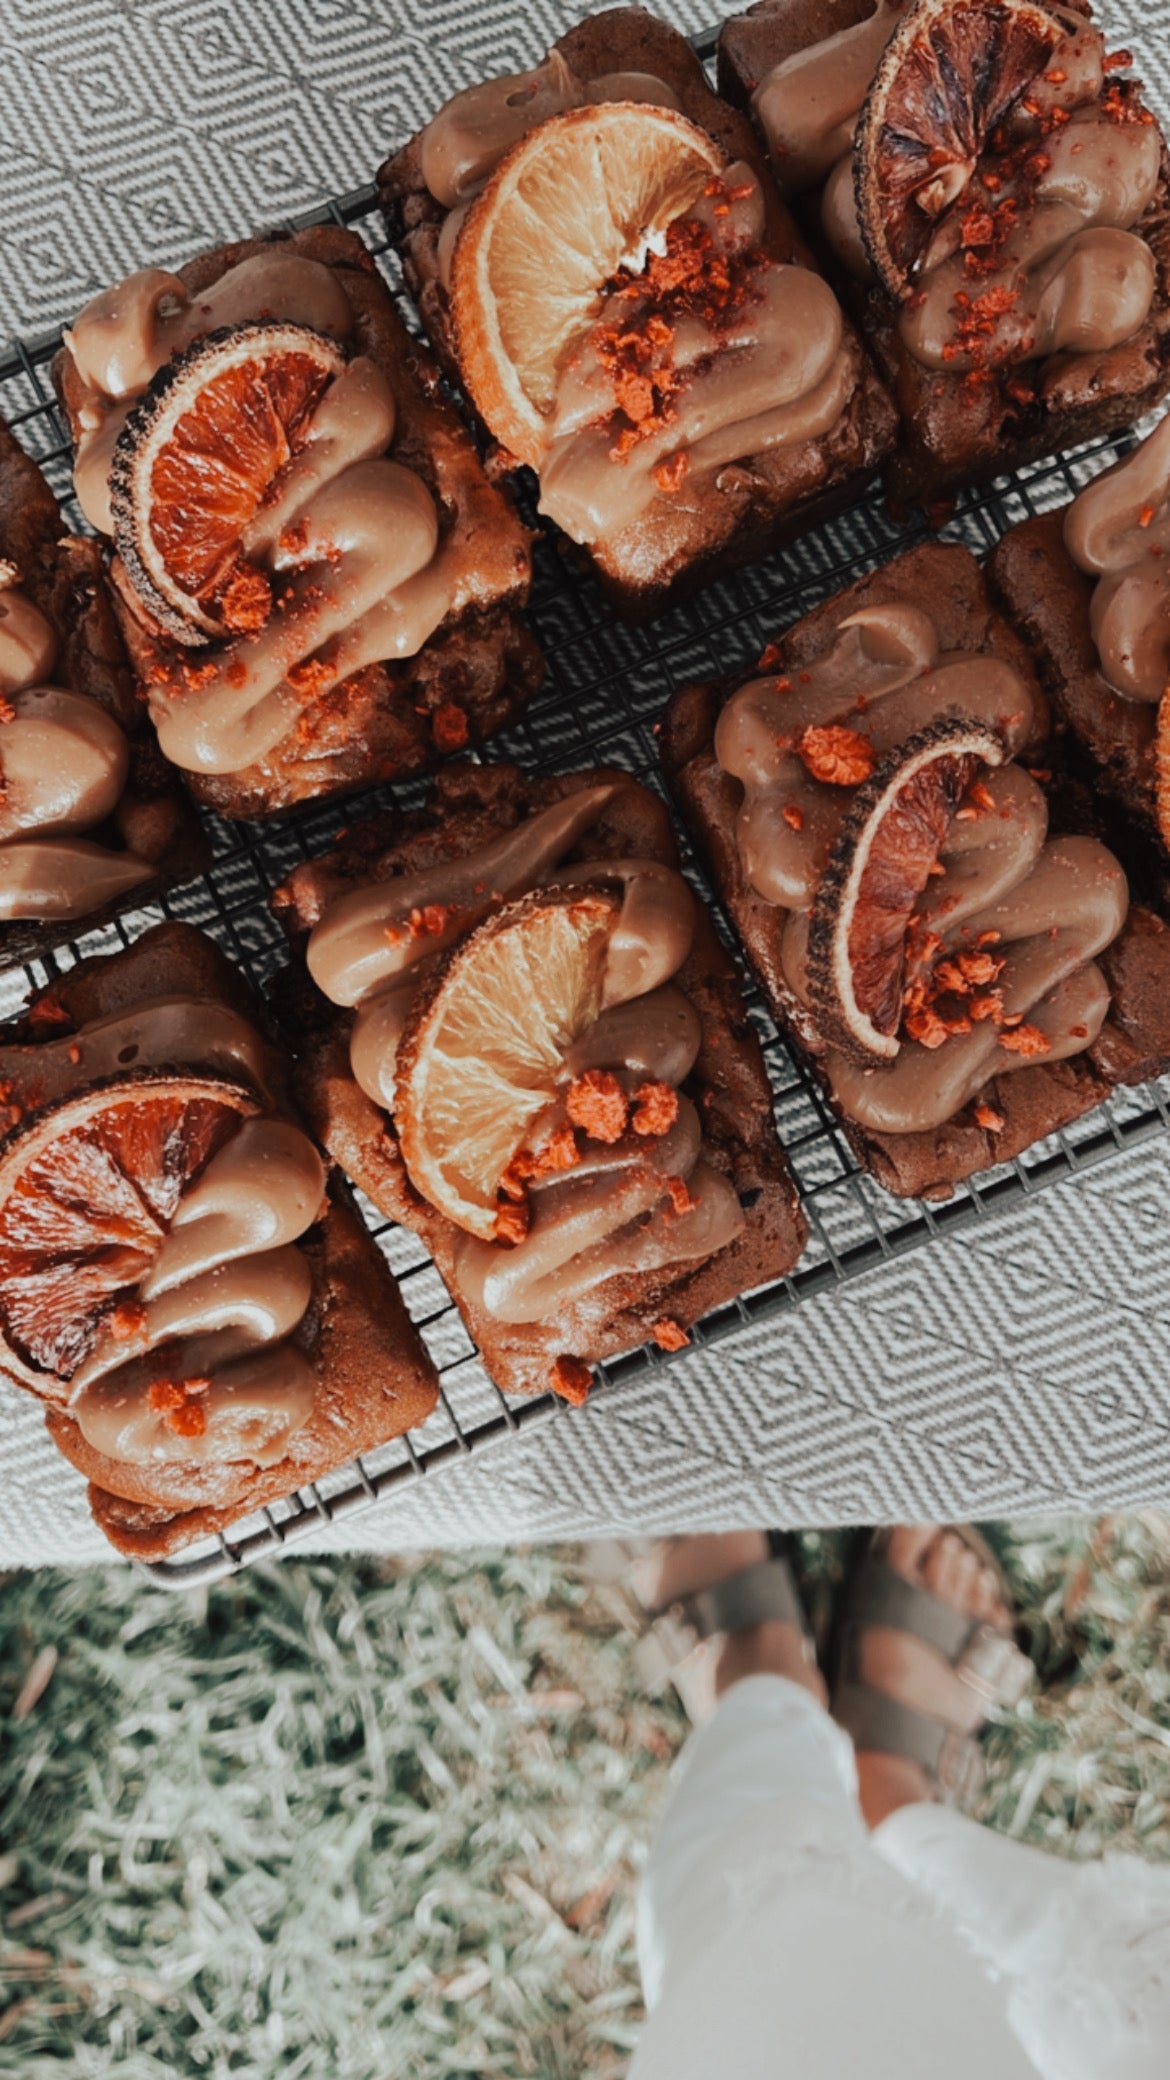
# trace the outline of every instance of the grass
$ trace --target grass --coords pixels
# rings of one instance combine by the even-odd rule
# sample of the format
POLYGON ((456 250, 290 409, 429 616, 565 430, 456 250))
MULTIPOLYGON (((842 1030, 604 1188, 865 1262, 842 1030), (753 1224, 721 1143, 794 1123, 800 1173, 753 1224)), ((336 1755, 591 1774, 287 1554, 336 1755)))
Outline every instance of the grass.
MULTIPOLYGON (((0 2074, 75 2080, 228 2080, 451 2080, 458 2074, 604 2080, 623 2074, 641 2015, 632 1942, 635 1878, 685 1723, 672 1701, 641 1698, 630 1677, 627 1611, 619 1596, 586 1584, 572 1549, 442 1556, 417 1563, 295 1563, 247 1575, 202 1597, 175 1598, 119 1569, 11 1577, 0 1589, 0 2074)), ((994 1736, 984 1818, 1066 1855, 1123 1846, 1170 1857, 1170 1524, 1150 1514, 1086 1528, 1064 1522, 1000 1533, 1046 1686, 1040 1699, 994 1736)), ((804 1541, 814 1601, 842 1566, 842 1539, 804 1541)))

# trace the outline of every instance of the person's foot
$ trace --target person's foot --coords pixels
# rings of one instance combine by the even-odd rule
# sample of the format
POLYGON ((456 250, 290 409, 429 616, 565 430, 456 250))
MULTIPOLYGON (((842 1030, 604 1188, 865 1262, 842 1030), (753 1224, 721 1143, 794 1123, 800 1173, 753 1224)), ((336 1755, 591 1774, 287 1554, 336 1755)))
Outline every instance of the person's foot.
MULTIPOLYGON (((975 1733, 988 1717, 985 1702, 927 1642, 888 1627, 868 1626, 859 1637, 857 1675, 862 1682, 965 1733, 975 1733)), ((985 1566, 958 1534, 939 1525, 901 1526, 890 1533, 883 1555, 885 1564, 965 1613, 1010 1636, 1014 1621, 995 1571, 985 1566)), ((910 1759, 860 1750, 857 1755, 860 1803, 870 1829, 904 1805, 935 1799, 935 1788, 922 1765, 910 1759)))
MULTIPOLYGON (((636 1563, 634 1590, 647 1609, 659 1609, 679 1599, 716 1584, 769 1556, 767 1534, 749 1531, 720 1534, 698 1534, 663 1540, 650 1555, 636 1563)), ((807 1638, 798 1625, 782 1620, 770 1620, 712 1640, 712 1704, 730 1685, 752 1674, 769 1673, 784 1676, 806 1688, 823 1707, 827 1705, 827 1691, 807 1638)))

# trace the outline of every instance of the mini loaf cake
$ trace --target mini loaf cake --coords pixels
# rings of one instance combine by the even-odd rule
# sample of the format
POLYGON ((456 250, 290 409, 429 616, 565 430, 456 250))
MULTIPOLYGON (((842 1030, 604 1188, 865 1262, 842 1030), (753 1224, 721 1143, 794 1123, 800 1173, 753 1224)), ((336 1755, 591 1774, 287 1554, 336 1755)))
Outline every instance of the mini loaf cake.
POLYGON ((31 1001, 21 1022, 0 1034, 3 1116, 0 1146, 0 1373, 45 1402, 49 1434, 89 1481, 92 1513, 116 1547, 141 1559, 160 1559, 424 1420, 436 1401, 436 1379, 381 1255, 290 1109, 284 1064, 257 1030, 257 1006, 212 943, 189 926, 166 923, 114 957, 85 960, 31 1001))
POLYGON ((1056 715, 1084 759, 1094 788, 1110 808, 1113 826, 1142 879, 1149 874, 1165 894, 1170 873, 1170 484, 1170 419, 1166 419, 1134 453, 1092 481, 1068 506, 1020 524, 1005 535, 988 561, 989 582, 1035 654, 1056 715))
POLYGON ((208 855, 197 817, 160 754, 146 716, 137 701, 106 586, 98 544, 66 534, 50 486, 6 426, 0 423, 0 952, 8 963, 27 958, 62 938, 65 925, 96 925, 156 894, 163 885, 199 872, 208 855))
POLYGON ((945 1198, 962 1179, 1012 1156, 1095 1106, 1115 1083, 1143 1081, 1170 1061, 1170 937, 1155 914, 1130 906, 1125 873, 1091 832, 1050 827, 1046 705, 1028 651, 991 607, 977 564, 963 547, 919 547, 817 608, 770 649, 753 676, 683 691, 670 706, 661 739, 668 777, 774 1010, 820 1074, 859 1160, 895 1194, 945 1198))
POLYGON ((298 1053, 298 1087, 307 1118, 337 1161, 379 1208, 423 1235, 496 1382, 509 1393, 554 1390, 573 1402, 585 1398, 593 1364, 653 1337, 665 1350, 681 1347, 699 1316, 794 1266, 807 1231, 773 1128, 771 1090, 730 961, 681 877, 664 805, 626 774, 610 770, 531 780, 511 766, 456 766, 439 775, 429 807, 400 823, 373 822, 350 831, 330 855, 297 869, 273 900, 308 968, 287 970, 277 999, 298 1053))
POLYGON ((306 799, 412 773, 489 735, 517 714, 541 677, 539 652, 517 617, 530 583, 529 539, 509 505, 487 482, 466 432, 439 392, 431 358, 405 331, 369 254, 353 233, 327 226, 220 247, 172 273, 147 268, 93 300, 69 330, 54 372, 74 437, 76 495, 90 522, 111 540, 122 630, 163 751, 204 803, 228 816, 264 816, 306 799))
POLYGON ((718 49, 722 91, 754 116, 783 190, 808 222, 898 404, 902 430, 886 476, 892 493, 907 503, 929 503, 1034 458, 1133 423, 1170 388, 1170 159, 1124 52, 1111 53, 1084 10, 1020 0, 763 0, 725 24, 718 49))
POLYGON ((686 39, 638 8, 616 8, 575 25, 531 73, 490 80, 455 97, 378 174, 383 208, 421 314, 447 373, 465 388, 507 467, 526 463, 538 472, 542 509, 586 554, 622 615, 644 619, 701 576, 758 557, 854 498, 893 436, 891 405, 773 187, 747 121, 714 96, 686 39))

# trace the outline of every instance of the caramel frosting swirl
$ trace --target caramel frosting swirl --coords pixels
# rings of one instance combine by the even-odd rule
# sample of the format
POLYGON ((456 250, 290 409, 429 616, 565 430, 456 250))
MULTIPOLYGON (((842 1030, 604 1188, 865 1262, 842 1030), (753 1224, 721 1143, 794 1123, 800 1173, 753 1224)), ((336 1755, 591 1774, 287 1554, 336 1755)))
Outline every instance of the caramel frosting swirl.
MULTIPOLYGON (((458 549, 440 542, 439 517, 431 493, 416 472, 387 457, 398 415, 390 382, 372 358, 356 354, 325 388, 301 445, 276 478, 240 543, 248 562, 272 581, 277 607, 262 627, 176 661, 146 693, 164 754, 183 769, 209 775, 235 773, 266 756, 294 729, 306 703, 372 664, 415 655, 449 613, 461 579, 458 549)), ((241 261, 196 299, 177 276, 148 268, 100 295, 83 311, 66 338, 83 385, 75 475, 78 498, 90 521, 105 534, 115 531, 110 499, 114 451, 130 412, 159 369, 212 329, 263 319, 293 321, 346 345, 353 330, 352 311, 337 276, 323 264, 279 249, 241 261)), ((134 590, 125 572, 121 589, 134 590)))
MULTIPOLYGON (((877 1067, 829 1049, 824 1057, 833 1093, 849 1115, 876 1132, 915 1132, 938 1128, 974 1097, 989 1079, 1037 1059, 1053 1063, 1085 1050, 1097 1036, 1109 1007, 1109 990, 1094 958, 1118 935, 1127 914, 1128 892, 1123 872, 1107 849, 1090 838, 1047 838, 1047 808, 1038 785, 1018 764, 987 771, 951 821, 936 867, 916 906, 906 950, 906 1003, 921 982, 923 1003, 951 978, 962 999, 951 1019, 905 1016, 894 1059, 877 1067)), ((934 722, 954 717, 991 726, 1011 755, 1030 741, 1036 721, 1030 689, 1012 667, 996 658, 941 652, 934 622, 919 606, 871 606, 843 619, 830 646, 794 679, 752 680, 733 696, 720 715, 714 744, 719 766, 744 787, 736 834, 743 871, 754 892, 787 916, 780 945, 783 976, 798 1003, 808 1007, 808 920, 857 784, 814 777, 816 732, 841 730, 866 753, 860 771, 934 722)))
MULTIPOLYGON (((1066 26, 1040 77, 1029 84, 976 173, 939 223, 900 321, 902 340, 920 364, 957 373, 1044 358, 1058 352, 1102 352, 1132 337, 1148 318, 1157 282, 1153 254, 1133 229, 1155 196, 1160 172, 1160 139, 1149 113, 1105 84, 1103 37, 1081 15, 1054 10, 1066 26)), ((874 279, 858 224, 852 179, 855 124, 886 43, 902 16, 893 0, 882 0, 862 22, 789 57, 772 70, 757 88, 752 105, 763 128, 782 187, 795 195, 824 182, 820 213, 826 235, 848 270, 861 282, 874 279)))
POLYGON ((325 1167, 306 1135, 286 1121, 262 1116, 244 1120, 181 1198, 169 1232, 116 1327, 108 1326, 71 1383, 69 1410, 89 1445, 110 1458, 132 1464, 217 1464, 240 1459, 267 1466, 283 1457, 293 1434, 308 1420, 316 1389, 315 1372, 302 1352, 289 1343, 313 1298, 313 1273, 297 1241, 321 1214, 325 1167))
MULTIPOLYGON (((420 987, 455 940, 499 903, 533 891, 578 883, 615 885, 623 891, 620 911, 607 948, 600 1013, 593 1025, 565 1052, 559 1095, 539 1125, 545 1140, 567 1124, 566 1095, 573 1079, 598 1069, 615 1075, 631 1099, 646 1082, 678 1090, 697 1060, 702 1037, 698 1013, 675 979, 689 952, 694 924, 693 899, 679 875, 654 860, 593 860, 566 869, 563 858, 596 821, 615 790, 602 784, 571 794, 472 853, 348 893, 331 906, 310 937, 306 960, 314 979, 332 1002, 357 1008, 350 1053, 354 1077, 375 1103, 393 1112, 395 1053, 420 987)), ((701 1127, 693 1105, 680 1094, 675 1119, 660 1136, 628 1131, 613 1145, 586 1139, 571 1170, 530 1179, 528 1233, 513 1248, 460 1236, 455 1257, 466 1297, 502 1322, 533 1323, 623 1273, 649 1271, 714 1253, 740 1233, 744 1217, 732 1186, 703 1156, 701 1127)))
POLYGON ((1077 567, 1096 579, 1091 602, 1091 626, 1102 673, 1118 693, 1131 702, 1157 703, 1170 685, 1170 418, 1166 418, 1134 453, 1096 478, 1068 507, 1064 523, 1064 544, 1077 567))
POLYGON ((129 765, 129 749, 123 731, 95 700, 48 683, 56 660, 56 639, 49 622, 19 588, 15 566, 0 562, 0 919, 71 920, 92 912, 154 875, 155 868, 128 851, 116 852, 84 836, 113 813, 123 793, 129 765))

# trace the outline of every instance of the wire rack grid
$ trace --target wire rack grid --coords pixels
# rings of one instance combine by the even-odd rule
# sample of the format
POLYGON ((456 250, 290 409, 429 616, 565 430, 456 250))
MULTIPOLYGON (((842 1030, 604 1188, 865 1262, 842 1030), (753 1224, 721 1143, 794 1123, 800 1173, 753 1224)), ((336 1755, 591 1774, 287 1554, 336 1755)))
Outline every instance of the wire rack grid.
MULTIPOLYGON (((643 630, 618 625, 597 590, 546 531, 538 541, 531 620, 548 660, 548 681, 523 720, 493 742, 488 755, 539 769, 615 763, 661 791, 653 725, 673 690, 753 662, 767 643, 824 598, 929 534, 924 522, 897 525, 875 493, 768 561, 707 588, 643 630)), ((772 1082, 777 1125, 809 1219, 810 1245, 792 1275, 723 1306, 695 1327, 692 1344, 704 1348, 932 1240, 973 1224, 1170 1126, 1170 1084, 1118 1092, 1104 1107, 935 1205, 894 1199, 859 1169, 814 1079, 790 1054, 749 978, 745 986, 772 1082)), ((440 1375, 439 1405, 425 1424, 148 1572, 159 1582, 178 1588, 211 1581, 390 1496, 398 1487, 572 1412, 550 1395, 511 1404, 493 1384, 421 1242, 362 1203, 363 1215, 389 1262, 440 1375)), ((286 956, 267 898, 297 863, 324 849, 354 812, 352 799, 343 806, 310 807, 267 825, 229 824, 206 815, 214 852, 209 872, 100 931, 83 933, 48 956, 0 976, 0 1017, 12 1015, 27 994, 90 953, 116 951, 165 915, 199 925, 261 987, 286 956)), ((1064 502, 1119 453, 1119 445, 1099 441, 1062 459, 1037 464, 964 499, 943 534, 983 554, 1015 522, 1064 502)), ((47 373, 60 335, 16 342, 0 354, 0 411, 45 470, 71 527, 85 527, 72 499, 68 442, 47 373)), ((407 322, 415 326, 370 188, 362 188, 297 218, 296 226, 334 222, 357 231, 377 258, 407 322)), ((646 1346, 599 1367, 596 1397, 688 1358, 646 1346)), ((414 804, 426 790, 421 784, 367 792, 362 810, 414 804)), ((732 947, 735 935, 691 859, 686 865, 732 947)))

